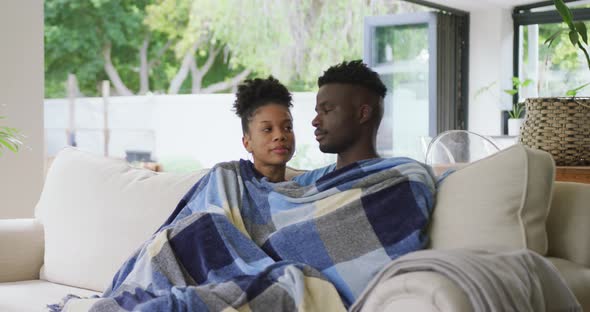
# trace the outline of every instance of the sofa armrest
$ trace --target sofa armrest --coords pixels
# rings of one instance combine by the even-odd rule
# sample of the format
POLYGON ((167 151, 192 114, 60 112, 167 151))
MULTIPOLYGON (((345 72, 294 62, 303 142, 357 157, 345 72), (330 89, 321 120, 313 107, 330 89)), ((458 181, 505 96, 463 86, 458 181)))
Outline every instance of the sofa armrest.
POLYGON ((39 271, 43 263, 44 247, 44 239, 43 226, 35 219, 8 219, 4 220, 0 220, 0 282, 6 282, 37 279, 39 278, 39 271))
POLYGON ((458 287, 455 283, 441 274, 429 271, 417 271, 397 275, 377 285, 368 296, 360 311, 400 311, 431 312, 448 311, 463 312, 474 311, 469 299, 465 292, 458 287))
POLYGON ((547 221, 548 249, 547 256, 565 259, 584 266, 590 268, 590 230, 590 185, 570 182, 556 182, 554 186, 553 197, 552 203, 547 221))

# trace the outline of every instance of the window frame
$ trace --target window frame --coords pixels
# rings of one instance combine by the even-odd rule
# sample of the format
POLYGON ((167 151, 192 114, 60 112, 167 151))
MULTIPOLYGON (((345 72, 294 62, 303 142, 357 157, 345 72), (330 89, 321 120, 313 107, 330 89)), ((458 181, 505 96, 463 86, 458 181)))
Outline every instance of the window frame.
MULTIPOLYGON (((554 5, 554 1, 542 1, 530 4, 514 7, 512 15, 513 19, 513 77, 518 77, 519 71, 520 61, 519 57, 520 39, 518 35, 520 26, 547 24, 564 22, 556 9, 539 12, 531 12, 531 9, 554 5)), ((571 9, 574 21, 586 21, 590 22, 590 8, 575 9, 571 9)), ((515 104, 518 99, 518 94, 513 95, 513 104, 515 104)), ((565 3, 574 2, 578 0, 564 0, 565 3)))
MULTIPOLYGON (((548 24, 564 22, 563 21, 556 8, 551 10, 538 12, 531 12, 532 9, 555 5, 553 1, 541 1, 533 3, 514 7, 512 12, 513 24, 513 66, 512 77, 519 77, 519 68, 520 64, 519 53, 520 44, 519 29, 520 26, 548 24)), ((570 9, 575 21, 590 21, 590 8, 574 9, 570 9)), ((502 111, 502 126, 504 135, 508 133, 507 125, 508 115, 508 111, 502 111)), ((512 99, 513 105, 517 103, 519 98, 519 93, 514 94, 512 99)), ((564 0, 565 3, 575 2, 579 0, 564 0)))

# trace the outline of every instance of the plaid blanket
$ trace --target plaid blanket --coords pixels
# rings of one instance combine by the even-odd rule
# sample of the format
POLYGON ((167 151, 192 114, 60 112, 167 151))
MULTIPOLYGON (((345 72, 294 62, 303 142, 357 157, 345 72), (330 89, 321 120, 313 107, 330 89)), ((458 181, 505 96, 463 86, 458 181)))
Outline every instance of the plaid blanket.
MULTIPOLYGON (((292 311, 299 310, 332 311, 345 310, 357 297, 376 273, 393 259, 424 247, 426 243, 424 232, 434 202, 435 182, 429 168, 405 157, 362 161, 337 170, 325 176, 312 185, 303 187, 294 182, 271 183, 256 172, 251 162, 245 160, 218 164, 187 193, 164 225, 127 260, 115 276, 111 286, 100 298, 75 300, 68 297, 67 310, 116 311, 224 311, 236 309, 240 311, 292 311)), ((59 311, 63 304, 49 306, 52 310, 59 311)))

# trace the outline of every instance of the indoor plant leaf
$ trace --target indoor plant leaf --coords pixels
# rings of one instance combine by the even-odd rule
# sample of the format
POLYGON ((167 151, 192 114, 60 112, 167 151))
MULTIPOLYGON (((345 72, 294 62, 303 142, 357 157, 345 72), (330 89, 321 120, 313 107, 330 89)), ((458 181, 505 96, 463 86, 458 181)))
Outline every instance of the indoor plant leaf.
POLYGON ((569 35, 570 41, 573 45, 578 45, 579 41, 579 37, 577 32, 575 30, 571 30, 568 35, 569 35))
POLYGON ((575 24, 575 28, 582 38, 583 42, 586 44, 588 44, 587 28, 583 22, 576 22, 575 24))
POLYGON ((588 66, 589 70, 590 68, 590 57, 586 49, 579 43, 578 42, 578 47, 582 50, 585 56, 588 66))
POLYGON ((526 87, 532 83, 533 81, 533 80, 529 78, 527 79, 523 82, 522 81, 521 87, 526 87))
POLYGON ((5 138, 0 137, 0 144, 5 147, 14 152, 16 152, 18 151, 18 147, 13 145, 5 138))
POLYGON ((510 95, 515 95, 517 92, 517 90, 511 89, 505 89, 504 92, 510 95))
MULTIPOLYGON (((9 150, 13 152, 18 152, 19 147, 24 143, 20 140, 23 136, 17 129, 5 126, 0 126, 0 156, 3 150, 7 148, 9 150)), ((5 119, 5 116, 0 116, 0 119, 5 119)))
POLYGON ((554 0, 554 3, 557 10, 561 16, 563 20, 567 23, 569 28, 574 31, 575 27, 573 23, 573 16, 571 12, 564 2, 563 0, 554 0))
POLYGON ((551 47, 552 43, 565 31, 568 29, 560 29, 549 37, 545 42, 545 44, 548 44, 548 47, 551 47))
POLYGON ((570 96, 574 97, 576 96, 578 91, 587 86, 590 85, 590 83, 587 83, 583 85, 573 89, 569 90, 566 92, 566 96, 570 96))

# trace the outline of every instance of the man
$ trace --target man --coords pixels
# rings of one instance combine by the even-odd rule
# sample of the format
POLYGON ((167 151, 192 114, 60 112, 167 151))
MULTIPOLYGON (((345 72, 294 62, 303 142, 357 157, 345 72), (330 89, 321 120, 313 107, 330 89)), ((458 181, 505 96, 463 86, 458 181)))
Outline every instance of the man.
POLYGON ((368 68, 361 60, 343 62, 331 67, 318 78, 318 91, 315 110, 317 114, 312 121, 312 126, 316 128, 315 133, 321 151, 325 153, 337 153, 337 163, 307 172, 292 179, 302 185, 310 185, 326 174, 361 160, 379 157, 376 150, 376 138, 378 129, 383 116, 383 101, 387 90, 377 73, 368 68))

